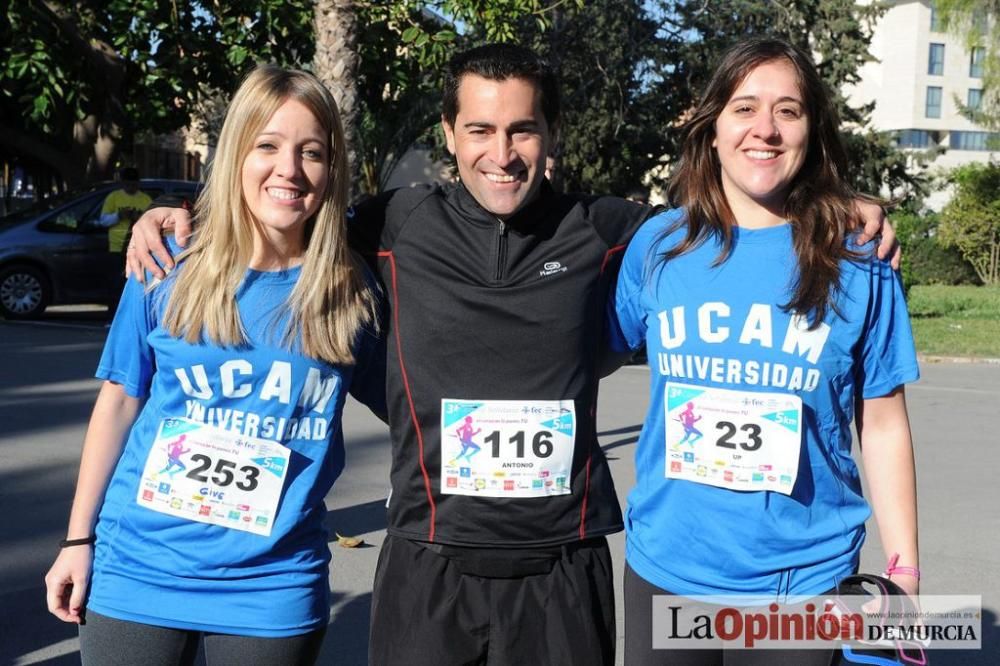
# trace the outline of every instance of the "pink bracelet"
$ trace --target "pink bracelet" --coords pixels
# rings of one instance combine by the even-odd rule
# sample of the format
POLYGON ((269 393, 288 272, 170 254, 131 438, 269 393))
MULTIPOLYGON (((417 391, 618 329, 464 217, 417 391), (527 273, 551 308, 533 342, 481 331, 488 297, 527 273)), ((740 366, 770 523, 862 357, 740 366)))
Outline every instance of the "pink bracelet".
POLYGON ((895 553, 888 561, 884 574, 888 579, 894 574, 901 574, 913 576, 918 580, 922 577, 919 568, 906 566, 897 566, 900 557, 899 553, 895 553))

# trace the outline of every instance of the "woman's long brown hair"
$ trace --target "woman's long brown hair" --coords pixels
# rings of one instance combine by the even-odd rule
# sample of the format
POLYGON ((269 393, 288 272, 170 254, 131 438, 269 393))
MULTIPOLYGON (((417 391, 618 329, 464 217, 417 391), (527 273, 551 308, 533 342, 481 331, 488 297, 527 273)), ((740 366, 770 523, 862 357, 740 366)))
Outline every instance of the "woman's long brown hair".
POLYGON ((792 286, 790 299, 781 308, 808 316, 811 328, 822 322, 829 309, 837 310, 834 297, 839 289, 840 260, 858 258, 858 254, 847 247, 844 237, 861 222, 855 203, 858 196, 848 184, 846 177, 846 153, 839 132, 839 118, 826 87, 808 56, 787 42, 771 38, 756 38, 740 42, 726 52, 685 127, 682 154, 667 191, 671 204, 684 207, 685 215, 658 240, 685 226, 687 235, 680 243, 659 255, 655 265, 660 265, 698 246, 713 236, 722 246, 714 265, 723 263, 733 250, 733 228, 737 223, 723 190, 720 161, 713 145, 716 121, 737 88, 756 67, 778 60, 788 61, 796 71, 809 125, 808 146, 804 163, 790 185, 783 212, 792 227, 793 243, 798 262, 798 273, 792 286))

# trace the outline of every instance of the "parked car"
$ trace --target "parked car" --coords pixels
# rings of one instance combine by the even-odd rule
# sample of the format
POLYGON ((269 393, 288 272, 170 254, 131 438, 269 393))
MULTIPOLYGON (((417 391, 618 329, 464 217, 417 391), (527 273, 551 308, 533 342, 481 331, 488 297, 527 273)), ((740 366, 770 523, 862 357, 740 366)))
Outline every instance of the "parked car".
MULTIPOLYGON (((37 317, 51 304, 107 303, 109 291, 107 281, 110 270, 109 262, 117 262, 121 257, 108 253, 108 229, 97 225, 103 203, 109 193, 121 187, 120 183, 104 182, 44 199, 30 207, 0 218, 0 316, 11 319, 27 319, 37 317)), ((186 195, 193 200, 200 188, 199 183, 189 181, 145 179, 140 182, 140 189, 153 198, 165 193, 186 195)))

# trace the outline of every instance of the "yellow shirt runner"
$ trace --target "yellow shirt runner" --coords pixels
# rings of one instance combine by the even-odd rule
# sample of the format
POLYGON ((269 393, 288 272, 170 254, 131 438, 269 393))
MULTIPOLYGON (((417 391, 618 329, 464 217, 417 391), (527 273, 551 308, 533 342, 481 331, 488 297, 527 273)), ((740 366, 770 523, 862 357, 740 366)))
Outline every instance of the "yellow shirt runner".
POLYGON ((111 192, 105 200, 101 212, 102 216, 110 214, 118 214, 118 221, 108 228, 108 248, 110 252, 122 253, 125 240, 132 224, 151 203, 152 199, 140 190, 131 195, 122 189, 111 192))

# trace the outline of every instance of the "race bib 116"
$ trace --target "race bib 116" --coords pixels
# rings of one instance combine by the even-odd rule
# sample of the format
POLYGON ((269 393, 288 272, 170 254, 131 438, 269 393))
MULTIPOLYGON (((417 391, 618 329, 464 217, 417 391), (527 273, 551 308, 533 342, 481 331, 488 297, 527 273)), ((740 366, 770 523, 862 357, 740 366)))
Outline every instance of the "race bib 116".
POLYGON ((461 495, 528 498, 570 494, 576 423, 574 402, 570 400, 560 401, 475 400, 443 399, 441 411, 441 493, 461 495))

